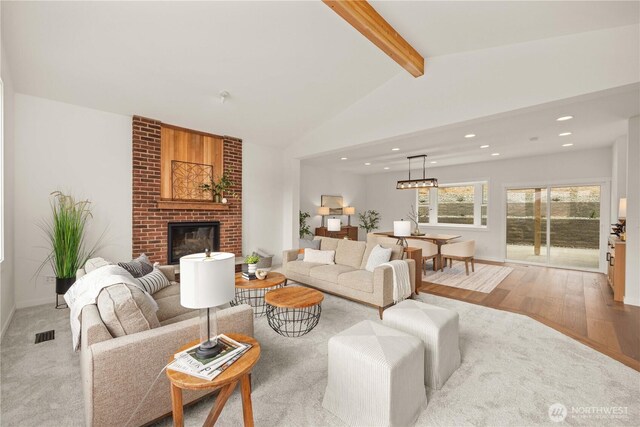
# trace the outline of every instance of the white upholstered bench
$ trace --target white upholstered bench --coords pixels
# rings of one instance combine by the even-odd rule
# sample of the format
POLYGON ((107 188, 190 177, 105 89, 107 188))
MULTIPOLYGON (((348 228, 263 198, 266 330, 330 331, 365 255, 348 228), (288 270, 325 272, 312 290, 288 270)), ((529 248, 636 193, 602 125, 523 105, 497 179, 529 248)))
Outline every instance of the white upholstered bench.
POLYGON ((365 320, 330 338, 328 345, 328 382, 322 406, 349 425, 403 426, 414 424, 422 410, 426 407, 426 393, 423 381, 424 351, 421 341, 415 337, 376 322, 365 320))
POLYGON ((383 323, 388 326, 412 335, 421 339, 424 345, 425 351, 424 359, 425 363, 424 378, 425 385, 433 389, 440 389, 456 369, 460 366, 461 358, 459 347, 459 315, 455 311, 413 300, 405 300, 385 310, 383 318, 383 323))

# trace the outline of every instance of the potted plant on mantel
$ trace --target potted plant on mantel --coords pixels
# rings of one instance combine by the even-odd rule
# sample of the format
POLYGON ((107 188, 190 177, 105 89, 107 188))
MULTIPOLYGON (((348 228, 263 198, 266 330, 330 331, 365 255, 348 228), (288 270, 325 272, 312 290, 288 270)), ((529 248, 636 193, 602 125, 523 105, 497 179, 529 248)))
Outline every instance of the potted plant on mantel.
POLYGON ((88 221, 92 216, 90 208, 90 202, 86 200, 76 202, 72 196, 57 191, 50 194, 52 198, 51 203, 52 216, 49 220, 45 220, 41 226, 48 241, 51 251, 36 273, 37 275, 48 262, 52 266, 56 279, 56 294, 60 295, 65 294, 74 282, 76 273, 97 250, 99 241, 89 250, 85 246, 85 229, 88 221))
MULTIPOLYGON (((223 202, 222 196, 224 192, 228 190, 236 184, 231 180, 229 172, 225 171, 219 178, 217 181, 215 179, 211 178, 210 182, 201 184, 200 187, 203 192, 212 192, 213 203, 219 203, 223 202)), ((235 194, 231 194, 231 196, 235 197, 235 194)))

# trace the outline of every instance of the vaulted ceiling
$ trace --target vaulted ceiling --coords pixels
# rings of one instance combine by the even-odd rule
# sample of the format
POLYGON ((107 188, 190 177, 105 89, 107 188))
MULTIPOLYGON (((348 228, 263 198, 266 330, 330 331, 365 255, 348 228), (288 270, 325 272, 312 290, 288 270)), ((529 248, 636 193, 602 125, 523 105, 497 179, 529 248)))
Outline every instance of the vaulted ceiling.
MULTIPOLYGON (((248 142, 284 147, 316 128, 404 71, 396 64, 319 1, 301 2, 2 2, 2 45, 7 51, 16 92, 38 96, 121 114, 140 114, 183 126, 240 137, 248 142), (218 95, 224 89, 230 94, 223 105, 218 95)), ((429 78, 430 58, 464 52, 638 23, 638 2, 472 2, 373 2, 374 7, 426 58, 426 74, 419 79, 429 78)))

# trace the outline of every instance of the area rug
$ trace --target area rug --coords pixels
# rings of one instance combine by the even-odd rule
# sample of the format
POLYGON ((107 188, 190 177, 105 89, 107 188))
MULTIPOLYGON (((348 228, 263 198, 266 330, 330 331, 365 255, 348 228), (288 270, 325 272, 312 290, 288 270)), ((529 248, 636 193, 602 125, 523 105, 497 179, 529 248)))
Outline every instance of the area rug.
MULTIPOLYGON (((425 302, 455 310, 460 314, 460 343, 462 363, 440 390, 427 390, 429 404, 417 421, 417 426, 502 426, 561 425, 551 421, 548 410, 552 405, 561 404, 567 408, 565 425, 636 425, 640 413, 639 393, 640 373, 525 316, 421 293, 419 298, 425 302), (605 415, 613 407, 618 415, 605 415)), ((18 310, 2 342, 2 426, 84 426, 78 355, 71 352, 68 312, 47 306, 18 310), (56 340, 33 346, 33 332, 56 328, 56 340), (33 366, 39 366, 37 375, 33 373, 33 366)), ((256 426, 342 426, 342 422, 321 407, 327 380, 327 340, 333 335, 364 319, 378 320, 378 310, 326 294, 320 323, 312 332, 300 338, 284 338, 270 329, 264 317, 255 319, 255 336, 261 344, 262 355, 254 370, 252 400, 256 426)), ((236 389, 227 403, 216 426, 237 426, 243 424, 240 394, 236 389)), ((201 426, 213 404, 213 398, 208 398, 185 410, 185 426, 201 426)), ((164 427, 172 426, 171 418, 166 418, 155 424, 164 427)))
POLYGON ((434 271, 427 269, 426 273, 423 273, 423 281, 448 286, 485 293, 489 293, 503 281, 513 270, 513 268, 479 263, 475 262, 475 272, 471 272, 471 267, 469 264, 469 275, 466 275, 464 262, 454 261, 452 268, 445 267, 443 271, 434 271))

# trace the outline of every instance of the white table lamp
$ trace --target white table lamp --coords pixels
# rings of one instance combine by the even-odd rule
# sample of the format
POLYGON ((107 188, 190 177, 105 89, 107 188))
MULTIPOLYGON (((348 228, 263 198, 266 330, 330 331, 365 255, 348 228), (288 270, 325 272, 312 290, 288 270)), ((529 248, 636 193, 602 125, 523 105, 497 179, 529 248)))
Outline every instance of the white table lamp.
POLYGON ((351 216, 355 214, 355 207, 349 206, 343 208, 343 214, 348 216, 348 226, 351 226, 350 222, 351 216))
POLYGON ((411 222, 409 221, 399 220, 401 221, 394 221, 394 237, 398 238, 398 243, 406 247, 407 245, 406 237, 411 236, 411 222))
POLYGON ((341 229, 341 220, 338 218, 331 218, 326 222, 328 223, 327 228, 327 230, 333 232, 340 231, 341 229))
POLYGON ((620 198, 619 203, 618 219, 625 219, 626 221, 627 211, 627 199, 625 198, 620 198))
POLYGON ((328 207, 319 207, 317 211, 318 215, 322 216, 321 217, 322 222, 321 223, 321 227, 324 227, 324 216, 326 216, 330 214, 330 208, 328 207))
POLYGON ((218 252, 208 253, 209 252, 185 256, 180 259, 180 299, 181 305, 187 308, 206 309, 201 311, 201 326, 200 331, 201 343, 196 351, 196 355, 203 358, 211 358, 221 351, 221 347, 216 340, 217 332, 217 307, 227 303, 235 298, 235 255, 231 253, 218 252), (213 309, 213 317, 210 316, 210 309, 213 309))

